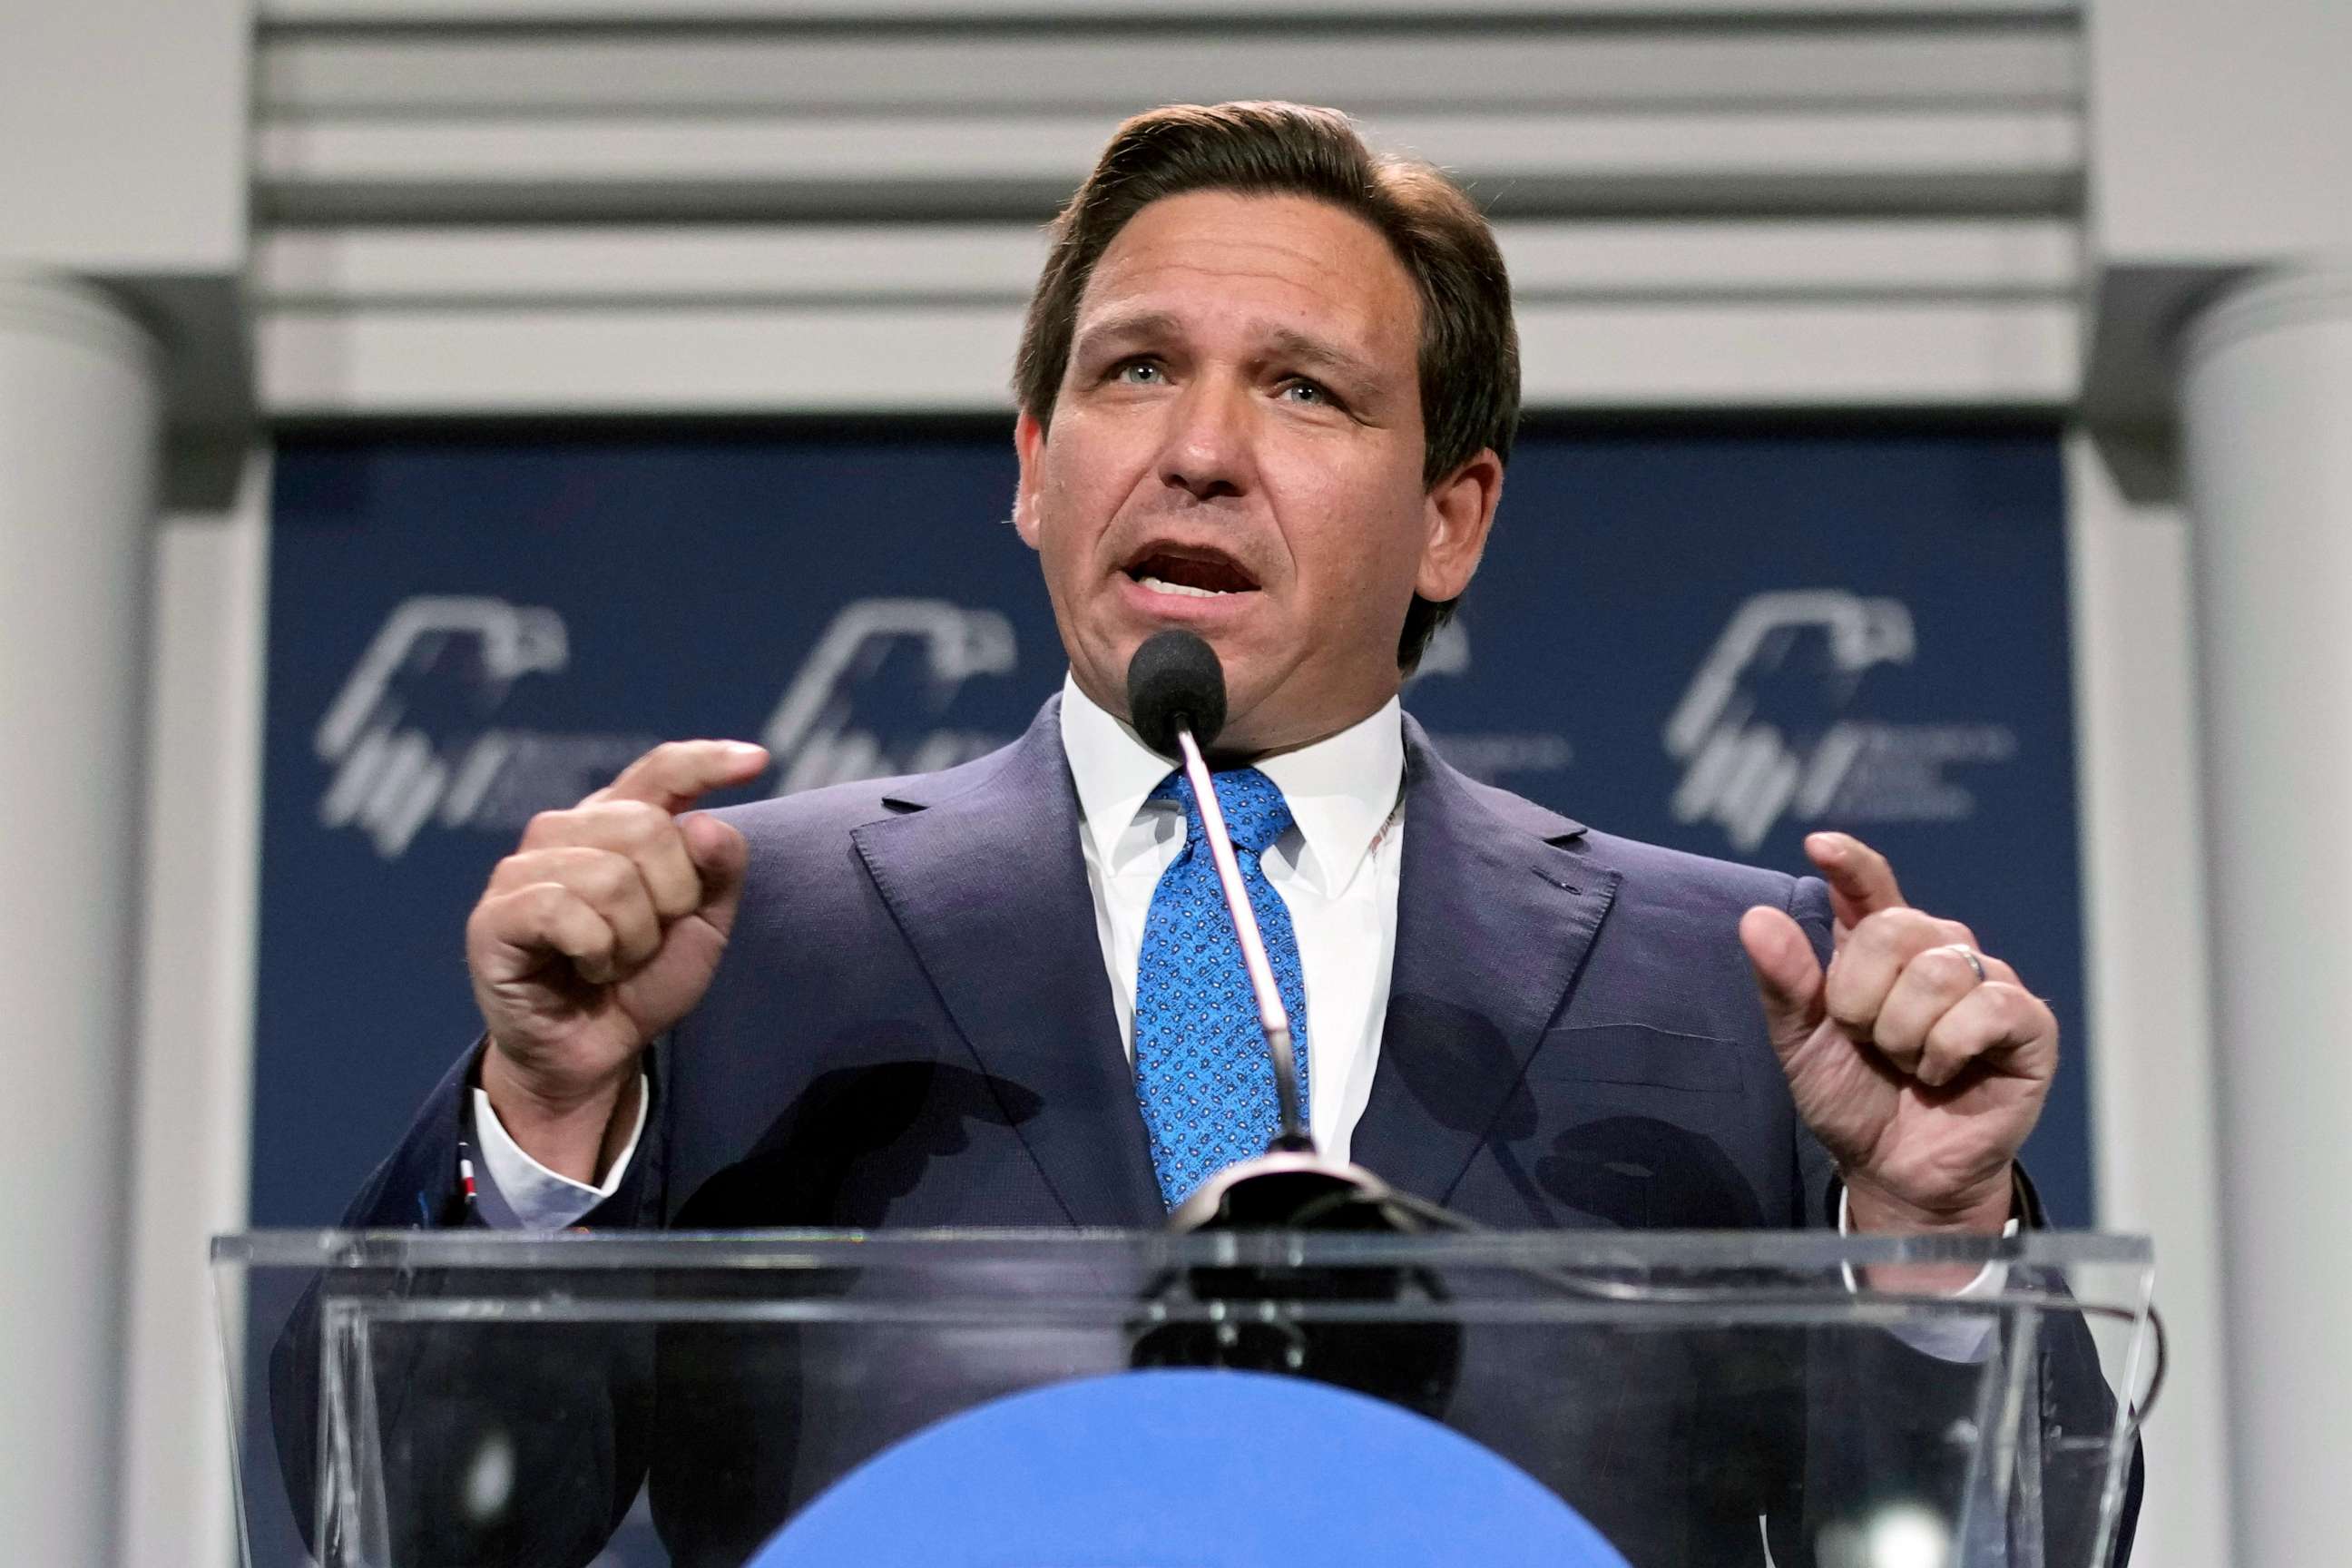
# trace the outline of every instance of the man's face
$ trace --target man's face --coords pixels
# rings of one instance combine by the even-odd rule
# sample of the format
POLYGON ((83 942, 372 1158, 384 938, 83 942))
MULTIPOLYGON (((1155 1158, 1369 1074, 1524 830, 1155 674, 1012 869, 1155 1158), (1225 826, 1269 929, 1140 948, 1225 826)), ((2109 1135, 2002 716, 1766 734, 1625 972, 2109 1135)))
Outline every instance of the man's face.
POLYGON ((1098 260, 1080 301, 1071 351, 1047 434, 1024 412, 1015 433, 1022 469, 1015 525, 1040 557, 1059 629, 1079 686, 1107 710, 1124 715, 1127 665, 1144 638, 1169 626, 1195 631, 1215 648, 1226 671, 1229 719, 1218 749, 1254 754, 1304 744, 1363 719, 1398 689, 1397 641, 1412 595, 1449 600, 1468 585, 1500 490, 1500 463, 1485 452, 1432 489, 1423 485, 1423 436, 1418 382, 1419 300, 1410 277, 1378 231, 1352 214, 1308 198, 1200 192, 1152 202, 1129 220, 1098 260))

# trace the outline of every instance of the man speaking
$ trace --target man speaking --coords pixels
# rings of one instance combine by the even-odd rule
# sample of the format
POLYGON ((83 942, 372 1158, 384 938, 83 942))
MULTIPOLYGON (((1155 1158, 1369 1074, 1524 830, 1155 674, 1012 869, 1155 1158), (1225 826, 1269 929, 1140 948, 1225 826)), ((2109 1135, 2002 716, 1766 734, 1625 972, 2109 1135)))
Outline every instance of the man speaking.
POLYGON ((1172 627, 1198 634, 1223 661, 1230 715, 1214 745, 1215 789, 1294 1027, 1310 1126, 1324 1151, 1487 1226, 1806 1226, 1996 1236, 2021 1215, 2014 1158, 2042 1108, 2059 1053, 2053 1013, 1961 924, 1908 907, 1882 857, 1836 833, 1807 841, 1819 879, 1743 868, 1609 837, 1452 770, 1398 704, 1402 679, 1475 573, 1501 496, 1518 404, 1518 368, 1507 281, 1491 230, 1465 195, 1433 167, 1370 153, 1341 114, 1276 103, 1159 109, 1125 123, 1058 219, 1019 348, 1015 531, 1037 554, 1070 667, 1065 687, 1012 746, 947 773, 831 788, 711 815, 694 804, 764 770, 760 748, 714 740, 660 746, 579 806, 541 816, 495 871, 467 927, 467 961, 486 1027, 349 1215, 362 1226, 466 1215, 458 1170, 470 1144, 484 1222, 531 1226, 1156 1226, 1216 1170, 1265 1149, 1276 1090, 1190 784, 1126 724, 1128 666, 1144 639, 1172 627), (1606 1082, 1614 1148, 1589 1161, 1593 1085, 1606 1082))

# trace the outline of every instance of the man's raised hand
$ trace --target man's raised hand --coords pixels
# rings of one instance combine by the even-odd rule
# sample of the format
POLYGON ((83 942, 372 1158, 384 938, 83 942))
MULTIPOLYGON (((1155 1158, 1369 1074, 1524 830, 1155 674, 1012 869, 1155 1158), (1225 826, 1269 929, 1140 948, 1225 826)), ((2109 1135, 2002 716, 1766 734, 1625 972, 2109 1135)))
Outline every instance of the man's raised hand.
POLYGON ((467 924, 467 963, 490 1043, 481 1064, 481 1083, 509 1135, 543 1166, 593 1183, 634 1124, 640 1058, 647 1043, 689 1011, 709 987, 740 903, 748 847, 738 830, 704 814, 682 815, 709 792, 748 783, 768 765, 763 748, 730 741, 688 741, 657 746, 576 806, 535 816, 515 852, 499 862, 467 924))
POLYGON ((2009 964, 1979 952, 1969 928, 1907 907, 1885 858, 1848 835, 1822 832, 1807 838, 1806 852, 1830 885, 1834 918, 1832 961, 1824 973, 1801 927, 1782 910, 1762 905, 1746 911, 1738 931, 1759 984, 1769 1029, 1801 1115, 1839 1163, 1857 1229, 1998 1232, 2010 1215, 2011 1162, 2041 1114, 2058 1060, 2058 1025, 2048 1005, 2022 987, 2009 964))

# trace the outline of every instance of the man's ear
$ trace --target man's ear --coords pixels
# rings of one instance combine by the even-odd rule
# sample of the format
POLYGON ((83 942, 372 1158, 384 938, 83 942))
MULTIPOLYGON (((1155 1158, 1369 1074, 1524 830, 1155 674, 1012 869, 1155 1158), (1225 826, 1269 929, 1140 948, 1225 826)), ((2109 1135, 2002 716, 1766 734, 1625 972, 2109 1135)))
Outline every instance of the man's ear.
POLYGON ((1047 434, 1043 424, 1024 407, 1017 416, 1014 436, 1019 472, 1013 521, 1019 537, 1034 551, 1039 547, 1038 500, 1042 486, 1043 451, 1047 434))
POLYGON ((1468 587, 1483 554, 1502 490, 1503 464, 1492 448, 1481 450, 1431 489, 1425 500, 1426 538, 1414 589, 1422 598, 1441 604, 1457 597, 1468 587))

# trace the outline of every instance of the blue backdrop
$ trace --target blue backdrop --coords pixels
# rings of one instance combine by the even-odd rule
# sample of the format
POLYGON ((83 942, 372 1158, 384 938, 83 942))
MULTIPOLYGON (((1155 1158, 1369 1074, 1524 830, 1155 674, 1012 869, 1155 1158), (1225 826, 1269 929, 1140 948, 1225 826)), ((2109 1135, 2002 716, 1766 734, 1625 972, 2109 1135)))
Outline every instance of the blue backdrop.
MULTIPOLYGON (((1006 526, 1014 468, 1004 434, 909 427, 768 437, 288 441, 279 447, 273 527, 252 1201, 257 1225, 329 1223, 477 1027, 462 963, 462 924, 486 875, 533 810, 572 802, 656 738, 702 734, 765 739, 778 753, 768 790, 952 762, 1018 733, 1065 668, 1034 561, 1006 526)), ((2062 482, 2054 432, 1531 434, 1512 463, 1496 537, 1464 612, 1405 699, 1457 763, 1601 828, 1796 870, 1811 827, 1848 827, 1890 854, 1914 902, 1965 920, 2053 1004, 2069 1028, 2067 1063, 2029 1158, 2062 1223, 2091 1217, 2062 482)))

